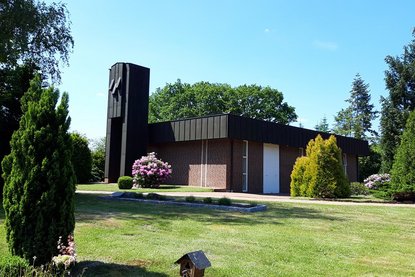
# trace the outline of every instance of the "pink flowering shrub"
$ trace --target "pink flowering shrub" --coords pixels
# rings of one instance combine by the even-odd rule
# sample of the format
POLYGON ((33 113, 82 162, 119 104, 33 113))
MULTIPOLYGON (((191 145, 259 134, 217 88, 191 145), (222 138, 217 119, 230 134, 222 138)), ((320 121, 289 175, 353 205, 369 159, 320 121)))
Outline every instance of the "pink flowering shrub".
POLYGON ((160 160, 156 158, 156 153, 152 152, 147 155, 142 157, 134 162, 132 169, 132 174, 134 181, 134 187, 152 188, 156 188, 170 176, 172 172, 171 167, 168 163, 160 160))
POLYGON ((364 181, 365 186, 370 189, 376 190, 382 188, 389 183, 391 179, 389 174, 385 173, 386 174, 375 174, 371 175, 367 178, 364 181))

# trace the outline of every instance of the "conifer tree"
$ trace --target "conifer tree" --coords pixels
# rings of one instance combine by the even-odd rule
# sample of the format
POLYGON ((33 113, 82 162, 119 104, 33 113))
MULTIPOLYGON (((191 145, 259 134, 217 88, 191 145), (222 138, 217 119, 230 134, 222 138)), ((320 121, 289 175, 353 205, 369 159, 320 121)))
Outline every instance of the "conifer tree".
POLYGON ((404 50, 402 55, 397 57, 387 56, 385 60, 389 67, 385 74, 386 87, 389 91, 388 97, 382 99, 382 107, 380 124, 381 126, 381 138, 380 142, 382 158, 382 172, 390 172, 396 152, 396 150, 400 143, 400 138, 406 123, 410 111, 415 110, 415 27, 412 33, 413 37, 412 41, 408 45, 404 46, 404 50))
POLYGON ((412 111, 409 116, 405 129, 401 137, 401 142, 397 150, 397 153, 393 165, 391 173, 391 186, 393 192, 411 192, 415 193, 415 111, 412 111))
POLYGON ((46 264, 58 252, 57 243, 59 236, 65 238, 73 232, 75 223, 74 218, 74 195, 75 191, 74 176, 71 161, 72 147, 71 140, 68 130, 70 123, 70 119, 68 115, 68 95, 64 93, 58 106, 59 92, 53 88, 43 89, 40 77, 36 76, 32 81, 29 89, 22 99, 22 108, 23 114, 19 123, 19 128, 14 132, 11 142, 11 153, 4 158, 2 165, 5 184, 3 195, 3 205, 5 212, 6 237, 11 253, 22 257, 30 262, 36 256, 36 264, 46 264))

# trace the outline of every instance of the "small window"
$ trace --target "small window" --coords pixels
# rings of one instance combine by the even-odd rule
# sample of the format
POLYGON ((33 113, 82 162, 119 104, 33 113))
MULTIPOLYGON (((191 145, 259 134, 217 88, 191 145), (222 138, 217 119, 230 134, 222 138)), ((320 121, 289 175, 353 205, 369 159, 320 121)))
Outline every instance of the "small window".
POLYGON ((304 148, 299 148, 299 154, 298 152, 299 157, 305 156, 304 155, 304 148))
POLYGON ((243 141, 242 152, 242 190, 243 192, 247 192, 248 190, 248 141, 243 141))

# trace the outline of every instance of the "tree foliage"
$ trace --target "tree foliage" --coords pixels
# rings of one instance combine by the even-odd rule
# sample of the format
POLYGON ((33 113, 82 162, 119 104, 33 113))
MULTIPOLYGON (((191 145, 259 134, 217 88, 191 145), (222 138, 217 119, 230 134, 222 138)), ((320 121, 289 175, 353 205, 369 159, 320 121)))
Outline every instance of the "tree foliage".
POLYGON ((94 182, 103 181, 104 177, 105 163, 105 137, 102 137, 92 142, 92 148, 91 152, 92 160, 91 181, 94 182))
POLYGON ((382 172, 389 172, 392 167, 393 161, 397 148, 400 143, 400 138, 406 123, 410 111, 415 110, 415 28, 412 33, 413 37, 412 41, 408 45, 404 46, 404 50, 402 55, 398 57, 387 56, 385 60, 389 67, 385 72, 385 77, 386 87, 389 92, 388 97, 382 99, 382 107, 380 124, 381 130, 382 167, 382 172))
POLYGON ((350 136, 359 139, 368 139, 368 134, 376 135, 376 132, 372 128, 372 121, 377 117, 377 113, 374 109, 374 105, 370 103, 371 99, 369 85, 365 83, 359 74, 356 74, 352 84, 352 88, 350 92, 350 97, 345 101, 349 103, 349 105, 346 109, 342 109, 335 117, 335 122, 334 133, 341 135, 350 136))
POLYGON ((46 74, 51 76, 56 80, 60 80, 59 62, 67 64, 70 51, 74 43, 70 31, 68 13, 65 5, 61 3, 57 4, 55 3, 47 4, 42 1, 26 0, 10 0, 0 2, 0 68, 13 68, 20 64, 31 63, 37 65, 46 74))
POLYGON ((415 111, 412 111, 409 117, 404 131, 401 138, 401 142, 397 150, 396 156, 391 172, 391 188, 393 192, 415 192, 415 111))
MULTIPOLYGON (((0 4, 0 139, 0 162, 10 151, 9 143, 13 132, 18 128, 21 115, 20 100, 29 87, 30 80, 34 77, 35 73, 40 69, 44 78, 50 78, 55 81, 60 81, 60 72, 59 68, 61 64, 67 64, 69 55, 73 46, 73 40, 70 34, 70 22, 68 18, 68 12, 64 4, 46 4, 42 1, 24 0, 2 0, 0 4)), ((0 177, 0 196, 3 186, 3 179, 0 177)))
POLYGON ((3 205, 5 212, 6 237, 12 254, 20 256, 31 262, 36 255, 36 262, 43 264, 50 261, 51 257, 58 253, 57 242, 60 236, 66 238, 74 229, 74 198, 75 188, 73 170, 71 163, 72 146, 70 136, 68 132, 70 121, 68 114, 68 96, 65 92, 58 107, 59 92, 52 88, 42 89, 40 76, 37 76, 31 83, 30 90, 22 97, 22 107, 23 115, 20 121, 19 129, 14 132, 11 142, 11 153, 4 158, 2 165, 5 184, 3 198, 3 205))
POLYGON ((330 132, 329 124, 328 123, 327 118, 325 115, 322 120, 316 125, 315 125, 314 129, 321 132, 330 132))
POLYGON ((277 90, 269 87, 263 87, 256 85, 243 85, 236 87, 232 87, 227 84, 214 84, 207 82, 199 82, 192 85, 184 83, 179 80, 172 84, 166 84, 164 88, 159 88, 150 96, 149 113, 149 122, 157 122, 192 117, 197 117, 212 114, 228 113, 285 124, 291 123, 297 119, 295 109, 284 102, 283 94, 277 90))
POLYGON ((88 140, 85 136, 75 132, 70 135, 71 136, 73 148, 72 163, 75 173, 77 183, 85 183, 89 182, 91 176, 92 162, 91 150, 89 148, 89 144, 88 140))
POLYGON ((324 140, 319 134, 315 139, 309 142, 306 149, 306 156, 297 159, 291 174, 291 179, 290 190, 293 196, 300 196, 324 198, 346 197, 350 196, 350 185, 344 172, 343 168, 341 151, 336 142, 336 138, 332 135, 328 140, 324 140))

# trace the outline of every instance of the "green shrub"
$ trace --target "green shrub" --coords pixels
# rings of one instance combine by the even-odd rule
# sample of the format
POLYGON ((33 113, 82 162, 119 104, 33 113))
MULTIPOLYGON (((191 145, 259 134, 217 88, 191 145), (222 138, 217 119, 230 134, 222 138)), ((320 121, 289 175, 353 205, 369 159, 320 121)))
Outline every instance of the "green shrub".
POLYGON ((308 159, 307 157, 298 157, 292 171, 291 176, 290 191, 290 195, 294 197, 303 195, 305 192, 306 188, 307 187, 303 185, 307 183, 303 181, 304 177, 304 174, 307 167, 308 159))
POLYGON ((351 185, 351 195, 369 195, 370 193, 369 189, 362 183, 358 182, 352 182, 351 185))
POLYGON ((392 195, 398 195, 397 199, 402 199, 407 197, 400 197, 406 195, 411 195, 411 193, 415 193, 415 111, 412 111, 410 114, 406 124, 405 129, 401 137, 401 142, 398 148, 392 168, 391 175, 391 191, 392 195))
POLYGON ((91 153, 92 159, 92 165, 90 181, 92 182, 96 182, 103 181, 104 177, 105 163, 105 137, 92 141, 92 149, 91 153))
POLYGON ((230 206, 232 203, 231 199, 230 199, 226 197, 221 197, 223 198, 218 199, 218 203, 219 205, 230 206))
POLYGON ((186 197, 185 198, 186 203, 187 202, 192 202, 190 203, 196 202, 196 198, 193 196, 188 196, 186 197))
POLYGON ((41 77, 37 76, 32 81, 29 89, 22 98, 21 106, 23 114, 20 120, 19 129, 14 132, 11 142, 11 153, 3 159, 2 165, 5 184, 3 196, 3 205, 5 213, 6 238, 12 255, 16 255, 30 261, 36 256, 36 264, 46 264, 54 256, 58 254, 56 244, 60 236, 66 237, 73 232, 75 224, 74 211, 75 181, 73 169, 71 162, 72 150, 72 142, 68 131, 70 124, 70 119, 68 115, 68 94, 63 94, 58 106, 59 92, 53 88, 43 89, 41 77))
POLYGON ((208 204, 212 204, 213 203, 213 199, 210 197, 205 197, 207 198, 203 198, 203 203, 208 204))
POLYGON ((341 151, 336 142, 336 138, 332 135, 328 140, 324 140, 319 134, 315 139, 309 142, 306 149, 306 157, 298 158, 294 166, 291 176, 290 191, 292 196, 299 196, 325 198, 347 197, 350 196, 350 185, 345 175, 343 168, 341 151))
POLYGON ((21 276, 25 274, 26 272, 30 272, 31 268, 31 267, 28 262, 24 259, 20 257, 16 256, 8 256, 4 257, 0 257, 0 276, 21 276))
POLYGON ((76 178, 77 183, 85 183, 89 182, 91 176, 92 162, 91 152, 88 146, 88 140, 85 136, 78 133, 72 133, 71 136, 73 148, 72 163, 75 172, 76 178))
POLYGON ((118 178, 118 185, 119 189, 132 189, 133 183, 133 178, 129 176, 122 176, 118 178))

